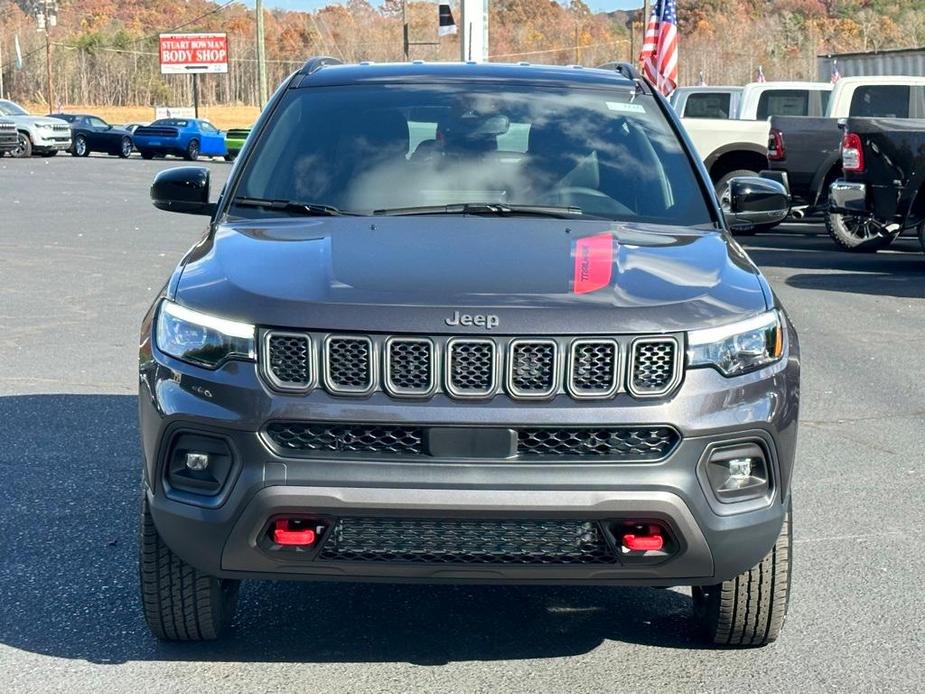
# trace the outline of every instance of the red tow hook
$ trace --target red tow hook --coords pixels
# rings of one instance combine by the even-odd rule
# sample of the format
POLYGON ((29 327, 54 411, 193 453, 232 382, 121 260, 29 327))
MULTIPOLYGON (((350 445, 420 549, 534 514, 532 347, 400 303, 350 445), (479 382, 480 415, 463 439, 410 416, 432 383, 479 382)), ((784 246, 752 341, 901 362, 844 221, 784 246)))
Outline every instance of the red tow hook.
POLYGON ((285 546, 309 546, 314 544, 316 540, 316 533, 314 529, 310 528, 294 528, 290 527, 291 520, 287 519, 279 519, 275 521, 273 533, 273 541, 277 544, 285 546))
POLYGON ((658 551, 663 549, 664 545, 664 538, 660 527, 656 525, 649 525, 647 529, 648 534, 624 534, 622 540, 623 549, 630 551, 658 551))

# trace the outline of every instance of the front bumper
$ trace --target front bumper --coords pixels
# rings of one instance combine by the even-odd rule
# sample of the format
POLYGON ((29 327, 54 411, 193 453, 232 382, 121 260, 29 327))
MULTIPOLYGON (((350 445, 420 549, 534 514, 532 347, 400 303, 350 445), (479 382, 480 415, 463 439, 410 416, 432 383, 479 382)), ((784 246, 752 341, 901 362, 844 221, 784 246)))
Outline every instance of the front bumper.
POLYGON ((72 142, 70 133, 54 132, 47 132, 40 130, 33 134, 33 146, 35 149, 65 151, 71 148, 72 142))
POLYGON ((726 379, 711 369, 689 370, 679 391, 671 399, 642 402, 625 396, 606 403, 576 402, 561 397, 545 403, 516 403, 498 395, 492 402, 458 402, 439 395, 425 403, 392 400, 383 393, 359 399, 333 397, 317 391, 308 396, 274 394, 264 386, 253 363, 231 362, 213 372, 179 362, 146 345, 142 352, 140 418, 145 457, 146 493, 154 522, 167 545, 187 562, 212 575, 235 578, 452 582, 683 585, 711 584, 728 579, 757 564, 775 544, 789 499, 797 427, 799 363, 796 335, 788 325, 787 354, 779 364, 737 379, 726 379), (661 523, 677 541, 671 556, 626 561, 618 553, 611 564, 543 565, 337 561, 270 550, 261 540, 274 516, 306 514, 334 521, 343 517, 488 520, 507 519, 576 519, 602 526, 638 518, 661 523), (683 435, 680 443, 666 459, 644 463, 482 460, 444 461, 361 458, 284 457, 269 447, 261 433, 267 422, 281 419, 330 422, 415 423, 436 426, 589 426, 670 423, 683 435), (217 496, 202 500, 170 489, 164 474, 166 451, 181 432, 212 435, 228 443, 235 462, 224 488, 217 496), (773 482, 769 498, 738 504, 720 504, 702 474, 707 454, 716 445, 757 442, 768 454, 773 482))

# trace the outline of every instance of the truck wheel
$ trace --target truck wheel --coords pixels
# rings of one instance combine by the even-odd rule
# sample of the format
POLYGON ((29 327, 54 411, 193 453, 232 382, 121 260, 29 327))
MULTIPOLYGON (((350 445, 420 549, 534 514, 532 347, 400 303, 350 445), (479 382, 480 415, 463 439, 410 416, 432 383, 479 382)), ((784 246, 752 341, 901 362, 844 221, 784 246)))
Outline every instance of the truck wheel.
POLYGON ((194 161, 198 159, 200 153, 199 144, 198 140, 194 139, 190 141, 190 142, 185 153, 184 158, 190 161, 194 161))
POLYGON ((32 145, 31 140, 27 134, 20 132, 18 135, 18 139, 17 146, 10 153, 13 158, 29 158, 32 154, 32 145))
POLYGON ((925 252, 925 220, 917 226, 917 234, 920 244, 922 248, 923 252, 925 252))
POLYGON ((779 637, 787 614, 791 582, 792 538, 791 513, 793 508, 788 508, 783 525, 774 547, 758 565, 728 581, 712 586, 694 587, 692 592, 696 617, 707 639, 714 644, 730 647, 748 647, 763 646, 773 642, 779 637))
MULTIPOLYGON (((729 182, 734 178, 748 176, 758 176, 757 172, 742 169, 729 172, 720 178, 715 184, 716 195, 721 202, 721 206, 726 207, 722 202, 725 196, 728 192, 729 182)), ((731 233, 736 236, 750 236, 767 229, 757 225, 749 229, 742 230, 740 229, 731 233)))
POLYGON ((233 153, 230 152, 225 155, 224 156, 225 161, 229 162, 233 162, 236 158, 237 156, 237 152, 233 153))
POLYGON ((141 597, 144 617, 152 633, 161 640, 198 641, 217 639, 230 622, 235 611, 240 581, 219 579, 202 573, 175 555, 161 539, 153 523, 146 499, 144 498, 141 523, 139 564, 141 597))
POLYGON ((843 249, 854 252, 874 252, 887 247, 893 242, 900 232, 887 232, 884 227, 873 219, 830 212, 826 212, 826 230, 835 242, 843 249))

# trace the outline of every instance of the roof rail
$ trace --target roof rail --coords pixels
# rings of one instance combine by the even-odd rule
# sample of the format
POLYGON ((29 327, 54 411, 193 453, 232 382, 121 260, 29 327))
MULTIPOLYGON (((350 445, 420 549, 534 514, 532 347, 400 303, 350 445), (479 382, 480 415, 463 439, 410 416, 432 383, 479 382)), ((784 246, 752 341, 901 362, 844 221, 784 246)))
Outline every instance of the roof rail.
POLYGON ((341 60, 327 56, 316 56, 308 59, 297 74, 306 76, 310 75, 325 66, 343 64, 341 60))
POLYGON ((639 80, 641 77, 636 68, 631 63, 625 62, 609 62, 598 66, 598 69, 612 70, 631 80, 639 80))

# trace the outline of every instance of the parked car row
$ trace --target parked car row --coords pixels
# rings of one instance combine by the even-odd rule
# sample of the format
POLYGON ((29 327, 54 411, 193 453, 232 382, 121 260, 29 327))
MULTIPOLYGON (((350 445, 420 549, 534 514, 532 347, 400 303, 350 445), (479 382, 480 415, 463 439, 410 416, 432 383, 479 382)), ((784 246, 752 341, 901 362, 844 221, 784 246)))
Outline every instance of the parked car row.
POLYGON ((64 150, 77 157, 85 157, 94 152, 127 158, 136 150, 146 159, 172 155, 194 160, 201 156, 222 157, 231 162, 239 153, 249 132, 249 128, 231 130, 229 136, 205 119, 191 118, 187 119, 173 118, 159 119, 148 125, 133 123, 118 127, 95 115, 80 113, 54 113, 47 116, 34 116, 13 101, 0 100, 0 122, 8 122, 0 130, 0 157, 7 153, 18 159, 34 155, 53 156, 64 150))
MULTIPOLYGON (((905 230, 916 230, 925 250, 925 162, 921 153, 925 145, 925 77, 904 76, 846 77, 835 83, 757 83, 739 87, 689 87, 676 90, 671 101, 707 169, 721 199, 727 199, 728 182, 735 177, 756 174, 782 182, 791 194, 793 219, 822 214, 830 237, 843 249, 868 253, 886 247, 905 230), (845 168, 846 152, 850 165, 845 168)), ((754 233, 775 227, 768 223, 738 233, 754 233)))

